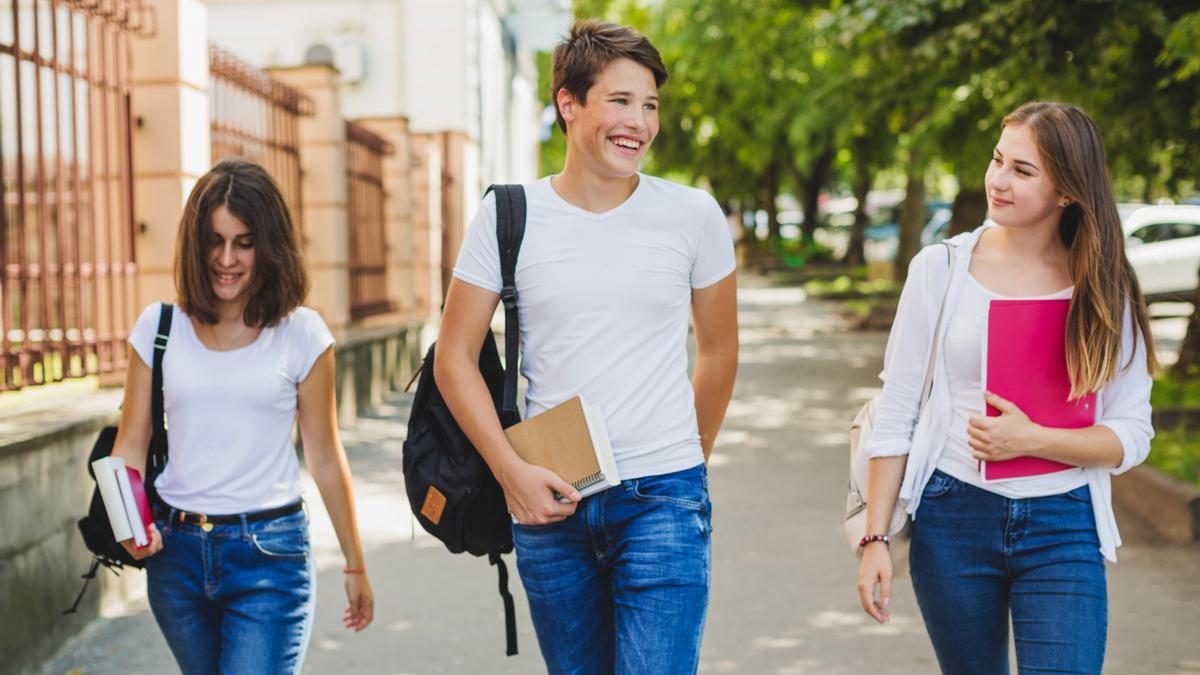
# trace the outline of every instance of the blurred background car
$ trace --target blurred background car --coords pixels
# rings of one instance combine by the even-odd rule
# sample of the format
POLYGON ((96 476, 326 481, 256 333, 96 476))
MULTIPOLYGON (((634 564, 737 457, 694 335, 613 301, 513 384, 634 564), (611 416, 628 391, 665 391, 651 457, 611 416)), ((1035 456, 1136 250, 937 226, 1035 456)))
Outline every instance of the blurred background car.
POLYGON ((1167 301, 1190 300, 1197 288, 1200 269, 1200 205, 1171 205, 1167 206, 1144 206, 1134 211, 1124 220, 1123 227, 1126 237, 1126 253, 1148 301, 1167 301))

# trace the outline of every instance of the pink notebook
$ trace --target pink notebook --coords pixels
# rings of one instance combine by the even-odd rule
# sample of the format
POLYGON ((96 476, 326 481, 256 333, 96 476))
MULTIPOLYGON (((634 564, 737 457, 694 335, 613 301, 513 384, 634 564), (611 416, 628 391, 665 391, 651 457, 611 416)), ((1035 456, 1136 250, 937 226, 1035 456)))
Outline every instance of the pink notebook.
MULTIPOLYGON (((1077 401, 1069 401, 1070 383, 1065 354, 1065 328, 1070 299, 1044 299, 1040 300, 991 300, 984 354, 985 388, 1012 402, 1036 423, 1053 428, 1082 428, 1095 424, 1096 402, 1094 392, 1077 401)), ((980 471, 985 481, 1032 477, 1074 468, 1070 465, 1036 457, 1021 457, 999 462, 981 462, 980 471)), ((989 405, 986 410, 987 416, 999 416, 999 411, 989 405)))

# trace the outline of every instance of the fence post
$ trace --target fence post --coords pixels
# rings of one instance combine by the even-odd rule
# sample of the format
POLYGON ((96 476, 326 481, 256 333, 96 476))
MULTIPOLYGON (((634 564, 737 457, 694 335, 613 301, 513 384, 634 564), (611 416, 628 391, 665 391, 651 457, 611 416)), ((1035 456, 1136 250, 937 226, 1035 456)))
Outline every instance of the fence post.
POLYGON ((440 312, 443 294, 442 290, 443 246, 442 141, 440 133, 410 134, 412 170, 411 174, 413 226, 414 318, 436 317, 440 312))
POLYGON ((306 304, 319 311, 335 335, 350 322, 350 300, 345 125, 341 111, 338 89, 339 75, 336 69, 326 64, 288 68, 267 69, 276 79, 308 96, 314 102, 314 114, 300 119, 299 141, 302 176, 302 207, 306 246, 305 250, 312 286, 306 304))
POLYGON ((135 174, 135 223, 139 229, 137 248, 139 262, 138 287, 141 302, 172 301, 176 296, 172 272, 179 219, 191 188, 210 166, 210 128, 207 96, 209 63, 205 4, 197 0, 156 0, 158 30, 152 37, 133 40, 132 102, 135 125, 133 151, 135 174))
POLYGON ((414 247, 412 190, 411 179, 412 163, 409 142, 408 119, 403 117, 359 119, 358 123, 387 140, 394 148, 393 154, 383 157, 383 183, 385 191, 385 227, 387 251, 388 298, 396 303, 395 310, 403 319, 411 319, 417 316, 415 310, 414 247))

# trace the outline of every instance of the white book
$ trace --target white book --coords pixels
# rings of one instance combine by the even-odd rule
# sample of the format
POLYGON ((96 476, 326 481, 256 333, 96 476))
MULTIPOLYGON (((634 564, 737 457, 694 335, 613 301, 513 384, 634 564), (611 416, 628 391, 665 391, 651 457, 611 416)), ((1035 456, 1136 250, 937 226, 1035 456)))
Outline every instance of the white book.
POLYGON ((584 414, 598 462, 601 467, 601 475, 597 482, 581 491, 581 495, 585 496, 621 484, 607 431, 601 406, 598 404, 590 405, 580 396, 584 414))
POLYGON ((121 466, 115 473, 123 502, 123 513, 126 519, 136 546, 140 548, 149 544, 149 538, 145 527, 140 517, 128 470, 125 466, 121 466))
POLYGON ((128 485, 128 476, 125 471, 125 464, 122 458, 110 456, 94 461, 92 467, 100 494, 105 506, 116 541, 122 541, 135 537, 126 509, 126 504, 117 477, 118 473, 124 475, 128 485))

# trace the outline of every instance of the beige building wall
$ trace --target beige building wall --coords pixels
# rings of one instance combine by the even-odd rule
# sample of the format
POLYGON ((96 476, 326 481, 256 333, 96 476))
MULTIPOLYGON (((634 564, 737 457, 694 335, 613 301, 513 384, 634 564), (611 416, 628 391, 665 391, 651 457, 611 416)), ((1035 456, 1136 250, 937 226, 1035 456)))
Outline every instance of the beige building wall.
POLYGON ((303 238, 312 287, 305 304, 319 311, 329 327, 336 332, 346 327, 350 320, 350 302, 346 158, 345 123, 341 113, 338 72, 329 65, 269 69, 271 75, 308 96, 314 101, 315 114, 299 118, 299 144, 302 174, 303 238))
POLYGON ((159 28, 153 36, 132 40, 131 102, 133 115, 142 122, 135 127, 133 136, 134 210, 135 222, 144 226, 136 241, 139 268, 138 289, 140 302, 173 301, 176 296, 172 271, 179 220, 191 188, 210 166, 210 127, 207 96, 208 84, 208 51, 204 3, 194 0, 158 0, 155 4, 159 28))

